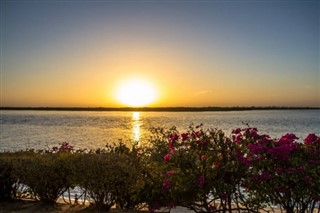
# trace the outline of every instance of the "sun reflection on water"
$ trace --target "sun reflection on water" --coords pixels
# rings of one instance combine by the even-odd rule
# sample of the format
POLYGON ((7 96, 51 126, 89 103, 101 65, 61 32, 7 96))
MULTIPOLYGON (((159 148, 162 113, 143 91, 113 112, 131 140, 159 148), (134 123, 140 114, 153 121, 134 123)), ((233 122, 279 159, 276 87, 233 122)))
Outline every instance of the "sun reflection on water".
POLYGON ((132 120, 137 121, 139 121, 140 117, 140 113, 138 112, 133 112, 132 116, 132 120))
POLYGON ((132 127, 133 125, 132 131, 133 135, 133 139, 136 143, 137 141, 139 146, 140 144, 141 133, 140 130, 141 122, 140 117, 140 113, 138 112, 133 112, 132 117, 132 127))

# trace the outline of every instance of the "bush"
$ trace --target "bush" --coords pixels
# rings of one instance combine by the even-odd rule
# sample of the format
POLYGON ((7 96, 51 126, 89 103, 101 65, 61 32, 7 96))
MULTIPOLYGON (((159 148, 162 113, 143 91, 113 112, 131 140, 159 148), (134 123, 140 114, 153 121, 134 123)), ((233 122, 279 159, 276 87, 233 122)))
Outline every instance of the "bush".
POLYGON ((233 137, 237 143, 243 144, 243 152, 239 154, 239 161, 248 168, 248 179, 243 184, 245 190, 252 199, 251 201, 256 204, 261 203, 267 203, 280 206, 285 209, 287 213, 300 212, 313 212, 316 202, 318 202, 320 197, 319 183, 320 171, 320 140, 316 135, 309 136, 305 139, 305 143, 297 142, 297 137, 293 134, 287 134, 279 139, 270 139, 268 135, 260 135, 256 129, 252 128, 247 128, 236 132, 233 137))
POLYGON ((14 161, 12 159, 12 153, 2 153, 0 156, 0 201, 5 201, 14 199, 16 196, 18 181, 15 177, 13 171, 13 165, 14 161))
POLYGON ((144 173, 145 189, 141 195, 149 208, 150 212, 157 210, 164 206, 166 206, 171 203, 171 199, 163 189, 164 174, 166 173, 167 169, 167 165, 163 163, 163 158, 167 152, 167 134, 172 130, 166 130, 162 128, 153 128, 151 130, 153 134, 149 141, 149 146, 145 147, 143 157, 145 158, 144 163, 145 161, 145 175, 144 173))
POLYGON ((55 154, 49 153, 35 153, 25 156, 21 156, 17 161, 15 168, 15 173, 17 178, 20 182, 28 187, 28 190, 34 198, 42 202, 46 203, 51 204, 55 203, 58 198, 71 186, 70 177, 70 167, 67 163, 67 158, 70 153, 59 153, 55 154))
POLYGON ((181 134, 175 129, 165 132, 159 132, 163 136, 156 137, 156 144, 166 144, 166 153, 162 158, 162 162, 165 166, 166 170, 162 175, 162 192, 169 200, 168 206, 178 205, 187 207, 197 212, 231 211, 235 209, 233 204, 237 204, 236 209, 239 209, 240 200, 237 193, 242 179, 246 173, 246 168, 238 162, 236 155, 236 144, 226 137, 222 131, 213 129, 203 130, 200 126, 195 128, 191 127, 188 131, 181 134), (219 200, 219 205, 216 204, 219 200))
POLYGON ((122 209, 137 209, 143 204, 147 204, 151 212, 164 207, 183 206, 198 212, 229 212, 234 211, 257 212, 266 206, 277 205, 284 209, 289 213, 298 212, 312 212, 320 200, 320 138, 312 133, 305 138, 304 143, 297 141, 297 137, 292 134, 288 134, 278 139, 272 139, 267 135, 260 135, 256 128, 235 129, 228 138, 221 130, 213 129, 205 130, 198 126, 180 134, 175 128, 166 131, 162 129, 155 129, 154 134, 150 141, 150 146, 142 149, 135 146, 129 148, 121 143, 117 145, 95 150, 74 150, 72 146, 65 142, 49 151, 31 151, 11 153, 0 153, 0 200, 6 200, 16 198, 21 194, 30 194, 33 198, 52 205, 68 189, 76 186, 81 188, 84 193, 84 201, 87 197, 100 209, 108 210, 114 205, 122 209))
POLYGON ((133 166, 129 164, 125 155, 111 152, 104 152, 85 154, 79 154, 74 160, 75 171, 77 171, 75 179, 77 184, 94 200, 96 207, 108 210, 115 204, 118 203, 123 208, 132 208, 136 204, 133 197, 131 197, 132 193, 132 189, 130 187, 134 188, 135 184, 131 185, 134 181, 136 172, 133 166))
POLYGON ((119 145, 115 147, 113 151, 117 159, 123 159, 119 163, 121 164, 118 169, 121 169, 121 172, 126 175, 121 178, 121 183, 116 189, 115 196, 116 194, 116 205, 122 209, 138 209, 145 201, 142 195, 145 190, 146 185, 145 183, 146 159, 143 155, 143 150, 134 145, 131 149, 127 148, 125 145, 120 143, 119 145))

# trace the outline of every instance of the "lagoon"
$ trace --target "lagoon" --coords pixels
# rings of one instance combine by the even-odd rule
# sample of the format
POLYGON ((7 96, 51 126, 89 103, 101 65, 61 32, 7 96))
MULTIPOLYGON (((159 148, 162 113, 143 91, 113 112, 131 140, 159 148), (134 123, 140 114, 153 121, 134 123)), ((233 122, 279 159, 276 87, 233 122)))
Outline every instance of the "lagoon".
POLYGON ((45 149, 56 146, 60 143, 65 141, 78 148, 102 148, 106 145, 116 143, 121 140, 129 145, 136 142, 142 145, 147 145, 151 134, 149 129, 159 127, 167 129, 176 126, 179 131, 186 131, 191 124, 198 125, 202 123, 204 129, 211 128, 215 128, 222 129, 228 136, 234 128, 245 128, 247 124, 258 129, 262 133, 268 134, 272 137, 277 138, 287 133, 293 133, 297 135, 301 141, 310 133, 314 133, 320 136, 320 110, 261 110, 233 111, 179 112, 144 112, 94 111, 38 111, 0 110, 0 151, 13 151, 29 149, 45 149))

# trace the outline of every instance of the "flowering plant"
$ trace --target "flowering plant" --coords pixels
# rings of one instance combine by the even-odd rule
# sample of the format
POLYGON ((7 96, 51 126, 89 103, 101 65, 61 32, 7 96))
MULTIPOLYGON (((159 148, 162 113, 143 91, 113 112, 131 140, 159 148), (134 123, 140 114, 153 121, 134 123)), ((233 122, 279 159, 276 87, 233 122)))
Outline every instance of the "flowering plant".
POLYGON ((293 134, 287 134, 278 139, 272 139, 267 135, 260 135, 256 128, 247 128, 233 131, 232 139, 236 143, 241 144, 242 149, 238 151, 238 157, 240 162, 247 167, 247 178, 243 183, 243 187, 250 197, 253 204, 262 203, 269 203, 282 207, 288 212, 294 212, 294 210, 301 212, 308 210, 312 212, 316 203, 320 197, 319 183, 320 171, 320 148, 319 150, 320 139, 314 134, 309 134, 306 138, 303 143, 297 141, 298 138, 293 134))
POLYGON ((92 202, 99 208, 108 210, 114 205, 123 209, 137 209, 146 203, 152 212, 165 206, 170 209, 176 206, 184 206, 196 212, 260 212, 262 207, 275 205, 284 209, 289 213, 298 212, 313 212, 318 207, 320 199, 320 138, 314 134, 309 134, 302 142, 293 134, 287 134, 278 139, 273 139, 264 134, 260 134, 256 128, 240 128, 233 130, 230 136, 226 136, 221 130, 215 129, 204 130, 201 125, 196 127, 191 126, 188 131, 181 133, 175 128, 169 130, 157 129, 154 136, 150 141, 151 146, 142 148, 137 146, 129 148, 122 144, 94 150, 79 150, 65 142, 49 150, 33 150, 11 153, 0 153, 0 200, 28 197, 49 204, 54 204, 63 193, 76 186, 80 188, 82 193, 78 198, 92 202))
POLYGON ((221 130, 213 129, 203 130, 201 126, 191 127, 188 131, 180 134, 175 128, 165 133, 167 137, 163 137, 163 142, 167 144, 167 151, 163 158, 167 170, 163 175, 163 190, 170 199, 169 206, 176 205, 184 206, 197 212, 214 212, 239 209, 241 201, 238 196, 238 190, 246 168, 245 166, 239 163, 236 153, 236 148, 237 144, 232 142, 221 130))

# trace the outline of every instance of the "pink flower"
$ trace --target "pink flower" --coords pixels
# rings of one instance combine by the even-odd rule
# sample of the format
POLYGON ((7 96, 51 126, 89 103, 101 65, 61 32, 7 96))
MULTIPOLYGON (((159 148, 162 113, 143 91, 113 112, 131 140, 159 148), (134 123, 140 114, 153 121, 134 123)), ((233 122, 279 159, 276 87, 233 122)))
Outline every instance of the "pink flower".
POLYGON ((279 143, 282 144, 289 144, 293 143, 296 139, 298 139, 298 137, 296 137, 296 135, 288 133, 287 134, 283 136, 279 139, 279 143))
POLYGON ((281 174, 285 173, 285 169, 281 168, 283 167, 278 167, 275 169, 276 173, 277 173, 281 175, 281 174))
POLYGON ((200 161, 205 161, 207 157, 206 155, 201 155, 200 159, 202 160, 200 161))
POLYGON ((174 146, 176 142, 179 138, 179 137, 178 135, 174 133, 175 134, 171 134, 169 137, 169 146, 168 151, 170 152, 174 152, 174 146))
POLYGON ((311 133, 304 139, 304 143, 307 145, 315 144, 319 143, 320 145, 320 138, 313 133, 311 133))
POLYGON ((164 159, 167 163, 171 158, 171 155, 170 154, 166 154, 164 157, 164 159))
POLYGON ((202 133, 201 131, 195 131, 197 132, 192 132, 192 136, 195 138, 199 137, 203 134, 202 133))
POLYGON ((233 142, 238 143, 236 144, 240 144, 243 138, 244 137, 240 134, 236 136, 234 134, 232 137, 233 142))
POLYGON ((69 143, 65 142, 59 143, 60 146, 58 152, 71 152, 73 150, 73 146, 69 145, 69 143))
POLYGON ((281 160, 288 160, 291 153, 296 150, 297 146, 296 141, 295 143, 291 142, 288 143, 290 144, 286 144, 285 142, 280 143, 280 141, 279 140, 278 146, 274 147, 269 149, 268 152, 273 158, 281 160))
POLYGON ((256 139, 258 137, 258 133, 256 132, 258 132, 257 128, 248 128, 244 129, 245 133, 244 135, 248 138, 252 138, 256 139))
POLYGON ((205 179, 204 175, 201 175, 198 180, 198 186, 202 188, 203 187, 205 183, 205 179))
POLYGON ((179 139, 179 137, 175 132, 173 135, 172 133, 169 137, 170 142, 174 143, 175 142, 179 139))
POLYGON ((195 142, 200 146, 204 144, 204 140, 202 139, 200 139, 195 142))
POLYGON ((168 190, 169 190, 171 185, 169 180, 165 180, 163 183, 163 189, 168 190))
POLYGON ((271 179, 272 177, 270 173, 266 171, 263 171, 261 175, 260 176, 260 180, 262 181, 266 181, 271 179))
POLYGON ((217 162, 214 163, 214 166, 218 168, 219 167, 221 166, 221 163, 217 161, 217 162))
POLYGON ((172 155, 175 151, 175 147, 174 149, 173 143, 170 143, 169 145, 168 152, 172 153, 172 155))
POLYGON ((182 141, 186 141, 188 138, 188 134, 186 133, 182 133, 181 136, 182 137, 182 141))
POLYGON ((292 167, 288 167, 290 168, 287 168, 287 173, 289 174, 293 174, 297 173, 297 169, 292 167))
POLYGON ((299 173, 301 173, 305 172, 305 168, 302 164, 302 166, 298 167, 296 171, 299 173))
POLYGON ((171 176, 175 174, 176 172, 173 170, 169 170, 171 171, 167 171, 167 176, 171 176))
POLYGON ((214 212, 216 210, 216 206, 215 205, 211 205, 210 203, 209 208, 210 212, 214 212))
POLYGON ((252 162, 253 161, 251 156, 244 156, 246 155, 239 150, 237 150, 237 156, 240 163, 246 166, 250 166, 252 162))
POLYGON ((251 152, 256 155, 259 154, 263 153, 267 151, 267 148, 264 146, 260 144, 248 144, 248 147, 251 152))
POLYGON ((232 134, 239 134, 241 132, 241 128, 237 128, 237 129, 232 130, 232 134))

